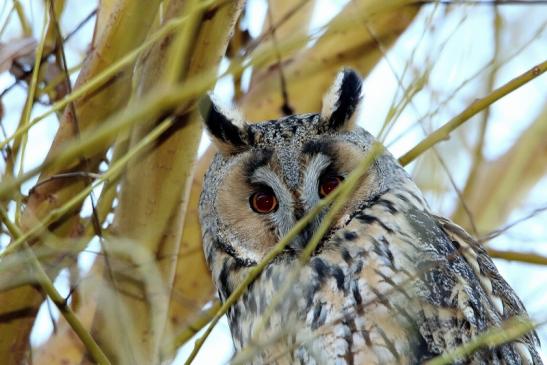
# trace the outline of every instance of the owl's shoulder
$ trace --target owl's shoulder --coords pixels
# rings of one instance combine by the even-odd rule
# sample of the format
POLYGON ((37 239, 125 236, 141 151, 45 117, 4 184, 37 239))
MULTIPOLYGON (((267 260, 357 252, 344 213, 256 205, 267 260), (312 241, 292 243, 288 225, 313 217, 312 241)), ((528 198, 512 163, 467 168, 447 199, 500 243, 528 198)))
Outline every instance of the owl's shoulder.
MULTIPOLYGON (((406 295, 400 296, 401 303, 391 303, 399 306, 410 298, 416 298, 417 311, 414 315, 419 336, 425 340, 428 349, 422 355, 427 357, 444 352, 466 342, 490 329, 501 326, 507 320, 516 316, 525 319, 527 315, 523 305, 513 290, 502 277, 485 249, 462 228, 449 220, 432 214, 418 190, 408 186, 382 193, 353 213, 352 219, 344 231, 356 231, 355 243, 344 240, 343 253, 350 248, 355 252, 366 248, 371 253, 364 259, 363 282, 378 283, 372 292, 391 293, 383 296, 392 302, 397 302, 397 291, 406 295), (376 274, 377 281, 369 279, 376 274)), ((536 349, 539 343, 536 333, 531 333, 518 340, 494 349, 477 352, 472 359, 503 359, 509 363, 542 363, 536 349)), ((382 298, 367 298, 376 302, 382 298)), ((367 296, 368 290, 361 294, 367 296)))

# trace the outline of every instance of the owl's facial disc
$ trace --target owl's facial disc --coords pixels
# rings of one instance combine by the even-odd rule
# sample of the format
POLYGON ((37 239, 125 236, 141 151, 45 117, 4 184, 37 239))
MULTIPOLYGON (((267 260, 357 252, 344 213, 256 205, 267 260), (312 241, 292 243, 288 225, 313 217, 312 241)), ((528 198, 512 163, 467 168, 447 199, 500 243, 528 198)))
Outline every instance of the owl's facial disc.
MULTIPOLYGON (((200 108, 207 129, 225 162, 220 183, 213 202, 221 227, 218 238, 227 249, 227 253, 246 262, 259 262, 268 251, 314 206, 337 187, 363 156, 363 139, 361 133, 354 131, 353 118, 361 98, 362 79, 352 70, 343 70, 339 74, 324 98, 321 113, 288 116, 279 120, 248 124, 231 110, 222 109, 209 95, 201 99, 200 108), (362 141, 358 143, 348 142, 352 138, 362 141)), ((322 221, 325 212, 321 212, 289 246, 297 252, 305 246, 322 221)))
MULTIPOLYGON (((268 253, 271 248, 285 236, 298 221, 323 198, 333 192, 366 154, 357 146, 345 140, 343 135, 337 136, 318 136, 303 144, 290 146, 286 145, 275 148, 254 149, 240 154, 233 158, 227 171, 220 184, 215 204, 223 232, 228 232, 222 238, 225 246, 232 245, 230 252, 242 260, 258 262, 268 253), (297 174, 296 183, 291 183, 293 172, 297 174), (285 153, 288 148, 294 151, 289 154, 285 153), (296 164, 296 171, 292 166, 296 164)), ((288 246, 296 254, 307 245, 311 237, 321 224, 328 208, 318 214, 288 246)), ((360 188, 337 219, 352 209, 370 193, 374 174, 370 173, 364 177, 360 188)))

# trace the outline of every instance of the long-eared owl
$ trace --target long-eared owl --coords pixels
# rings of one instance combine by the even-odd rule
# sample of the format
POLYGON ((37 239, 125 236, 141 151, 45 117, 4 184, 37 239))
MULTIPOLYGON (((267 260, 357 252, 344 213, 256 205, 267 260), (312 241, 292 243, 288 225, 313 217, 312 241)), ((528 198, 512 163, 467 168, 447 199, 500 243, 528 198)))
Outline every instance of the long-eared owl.
MULTIPOLYGON (((258 364, 362 364, 421 363, 468 343, 488 330, 496 328, 512 317, 527 318, 523 304, 499 273, 485 250, 460 227, 431 213, 420 190, 394 157, 384 149, 360 179, 358 186, 308 260, 301 266, 300 255, 324 218, 328 207, 319 213, 256 278, 228 312, 229 324, 236 350, 247 355, 243 361, 258 364), (282 289, 291 279, 295 278, 287 291, 282 289)), ((207 129, 219 150, 206 174, 200 205, 204 252, 221 300, 225 301, 244 278, 308 211, 340 184, 369 152, 375 140, 368 132, 354 125, 354 113, 360 102, 362 81, 354 71, 342 70, 325 96, 320 113, 291 116, 249 125, 231 110, 225 110, 209 97, 202 99, 201 108, 207 129)), ((492 347, 483 346, 457 359, 454 363, 493 364, 542 364, 537 349, 539 342, 535 333, 531 333, 492 347)))

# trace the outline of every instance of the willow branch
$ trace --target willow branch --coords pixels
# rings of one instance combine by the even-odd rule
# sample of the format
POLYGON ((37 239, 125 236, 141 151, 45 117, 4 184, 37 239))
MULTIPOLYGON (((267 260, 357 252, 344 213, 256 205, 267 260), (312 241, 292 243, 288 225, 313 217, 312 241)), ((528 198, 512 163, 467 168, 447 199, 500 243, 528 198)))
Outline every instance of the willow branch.
POLYGON ((117 161, 98 179, 92 184, 86 187, 61 207, 52 211, 38 223, 34 225, 28 230, 18 235, 14 242, 8 246, 5 250, 0 253, 0 259, 18 250, 22 244, 32 237, 40 233, 48 227, 48 225, 65 215, 77 206, 100 184, 114 179, 119 175, 130 160, 143 151, 144 148, 154 141, 165 131, 172 125, 172 119, 169 119, 160 124, 131 150, 117 161))
POLYGON ((18 137, 27 132, 33 126, 50 115, 61 110, 70 103, 97 90, 104 85, 113 79, 125 68, 134 62, 139 55, 157 42, 173 32, 188 20, 194 12, 201 11, 218 2, 218 0, 210 0, 201 3, 183 16, 171 20, 150 36, 147 40, 107 68, 92 78, 79 88, 71 93, 61 100, 53 104, 50 109, 34 118, 31 122, 17 129, 13 135, 0 142, 0 149, 13 139, 18 137))
POLYGON ((212 307, 205 311, 195 320, 185 328, 184 328, 182 332, 177 335, 175 339, 175 343, 181 345, 185 343, 210 322, 211 320, 220 309, 221 305, 219 301, 215 301, 212 307))
MULTIPOLYGON (((30 263, 37 276, 37 282, 44 291, 51 299, 57 307, 63 316, 86 347, 94 361, 101 365, 109 365, 110 362, 104 353, 80 321, 62 296, 56 289, 34 253, 26 242, 22 245, 30 263)), ((7 213, 2 206, 0 209, 0 217, 14 239, 18 239, 24 235, 16 225, 11 222, 7 213)))
POLYGON ((518 317, 515 317, 505 322, 499 327, 491 329, 476 337, 464 344, 425 363, 427 365, 443 365, 451 364, 462 359, 478 350, 479 348, 486 347, 492 348, 511 341, 520 337, 533 330, 538 326, 529 320, 518 317))
POLYGON ((541 265, 547 266, 547 257, 538 254, 521 252, 515 251, 507 251, 492 249, 488 248, 487 251, 490 256, 494 258, 504 259, 510 261, 515 261, 532 264, 541 265))
POLYGON ((486 108, 501 98, 541 75, 547 70, 547 60, 546 60, 510 81, 494 91, 484 98, 475 100, 469 107, 427 137, 400 158, 399 161, 404 167, 430 148, 440 142, 449 138, 450 133, 472 117, 486 108))

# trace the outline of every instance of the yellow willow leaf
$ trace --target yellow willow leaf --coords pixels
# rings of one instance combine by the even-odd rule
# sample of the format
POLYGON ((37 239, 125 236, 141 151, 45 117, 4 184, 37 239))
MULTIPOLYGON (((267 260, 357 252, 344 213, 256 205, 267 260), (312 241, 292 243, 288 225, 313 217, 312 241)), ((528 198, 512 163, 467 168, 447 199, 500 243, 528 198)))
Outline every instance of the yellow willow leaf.
MULTIPOLYGON (((142 42, 157 9, 160 1, 142 0, 118 0, 104 29, 102 37, 85 61, 75 87, 79 87, 142 42)), ((93 94, 85 96, 75 102, 73 108, 69 106, 64 113, 57 133, 49 153, 54 154, 68 141, 76 139, 79 131, 94 128, 111 114, 124 106, 127 100, 130 89, 130 67, 128 67, 105 88, 93 94)), ((32 286, 29 285, 0 293, 1 315, 10 315, 25 312, 24 316, 13 315, 13 320, 0 322, 0 358, 6 363, 24 363, 29 354, 28 347, 28 338, 37 312, 43 300, 43 295, 32 286)), ((86 179, 76 178, 50 180, 38 186, 30 192, 26 208, 23 212, 20 224, 23 231, 27 230, 51 211, 61 206, 90 182, 86 179)), ((63 218, 62 224, 58 224, 52 232, 59 237, 77 236, 80 231, 77 210, 63 218)), ((104 156, 104 152, 74 167, 76 171, 94 171, 104 156)), ((54 278, 65 264, 61 258, 53 258, 49 275, 54 278)), ((61 171, 68 172, 62 168, 43 170, 39 181, 44 181, 61 171)))

